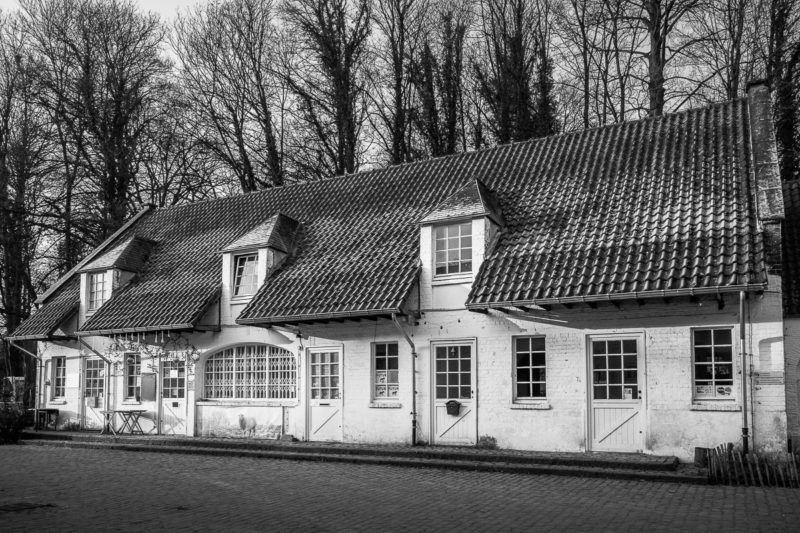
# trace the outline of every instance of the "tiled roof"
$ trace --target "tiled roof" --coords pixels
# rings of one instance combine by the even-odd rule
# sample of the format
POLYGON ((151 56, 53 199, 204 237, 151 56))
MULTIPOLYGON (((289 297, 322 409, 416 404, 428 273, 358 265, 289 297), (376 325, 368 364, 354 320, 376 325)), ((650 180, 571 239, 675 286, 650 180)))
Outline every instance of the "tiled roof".
POLYGON ((24 321, 8 338, 14 340, 25 340, 44 339, 50 337, 57 328, 78 310, 80 284, 77 275, 57 290, 42 307, 33 313, 31 317, 24 321))
POLYGON ((299 222, 283 214, 279 213, 258 226, 223 249, 223 252, 232 252, 241 250, 265 247, 271 247, 279 250, 283 252, 288 253, 292 250, 296 234, 299 226, 299 222))
POLYGON ((783 247, 782 276, 782 285, 785 311, 787 315, 800 315, 800 181, 791 181, 783 183, 783 194, 785 205, 785 220, 782 233, 783 247))
POLYGON ((482 265, 466 303, 470 308, 619 297, 648 297, 763 288, 766 280, 763 244, 758 228, 749 149, 750 120, 746 98, 731 102, 689 111, 309 183, 288 186, 235 197, 158 210, 142 217, 120 239, 135 235, 158 243, 137 279, 100 308, 82 328, 93 331, 191 326, 217 296, 221 281, 221 251, 282 213, 300 222, 296 250, 272 273, 239 317, 239 323, 273 323, 399 312, 419 277, 419 223, 454 195, 480 182, 492 193, 506 223, 482 265))
POLYGON ((431 224, 449 220, 487 216, 499 224, 503 225, 503 218, 493 193, 479 180, 471 180, 459 190, 450 196, 422 219, 421 224, 431 224))
POLYGON ((83 267, 79 272, 85 272, 97 270, 104 270, 112 268, 116 268, 132 272, 138 272, 142 267, 149 256, 155 244, 153 241, 136 237, 131 237, 118 244, 83 267))

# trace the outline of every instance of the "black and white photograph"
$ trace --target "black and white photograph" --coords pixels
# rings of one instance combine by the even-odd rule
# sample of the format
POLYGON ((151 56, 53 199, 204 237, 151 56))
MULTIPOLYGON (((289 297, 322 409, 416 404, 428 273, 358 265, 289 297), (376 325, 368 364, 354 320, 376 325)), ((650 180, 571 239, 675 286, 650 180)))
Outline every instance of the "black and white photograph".
POLYGON ((800 531, 800 1, 796 0, 0 0, 0 531, 461 532, 657 532, 800 531))

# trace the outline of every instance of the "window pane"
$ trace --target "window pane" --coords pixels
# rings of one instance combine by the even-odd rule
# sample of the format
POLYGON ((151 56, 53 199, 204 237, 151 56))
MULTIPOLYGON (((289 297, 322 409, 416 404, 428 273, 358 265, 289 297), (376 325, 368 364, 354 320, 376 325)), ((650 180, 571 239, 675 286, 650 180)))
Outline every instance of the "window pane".
POLYGON ((525 352, 529 351, 530 347, 530 339, 526 337, 516 338, 516 352, 525 352))
POLYGON ((529 382, 530 380, 530 370, 527 368, 521 368, 517 370, 517 381, 520 382, 529 382))
POLYGON ((636 344, 637 344, 636 340, 631 339, 629 340, 624 340, 623 343, 623 352, 626 353, 636 353, 637 349, 636 344))
POLYGON ((471 397, 470 386, 465 386, 467 387, 461 386, 460 398, 464 399, 468 399, 471 397))
POLYGON ((715 361, 728 362, 732 362, 732 353, 731 348, 726 346, 727 347, 716 347, 714 351, 715 361))
POLYGON ((546 377, 546 370, 543 368, 539 368, 537 369, 532 369, 532 381, 545 381, 546 377))
POLYGON ((626 368, 637 368, 637 356, 635 355, 626 355, 624 356, 623 357, 623 367, 626 368))
POLYGON ((437 386, 436 389, 436 398, 438 399, 442 399, 447 398, 447 388, 442 386, 437 386))
POLYGON ((532 362, 532 365, 537 366, 544 366, 546 363, 546 358, 544 353, 543 352, 541 353, 536 353, 532 354, 531 358, 532 362))
POLYGON ((396 343, 391 343, 387 345, 387 351, 388 355, 393 356, 397 356, 398 354, 398 344, 396 343))
POLYGON ((695 375, 696 379, 701 380, 709 380, 712 378, 713 366, 711 365, 695 365, 695 375))
POLYGON ((622 345, 621 341, 616 340, 614 341, 608 341, 607 343, 608 349, 608 353, 611 354, 618 354, 622 353, 622 345))
POLYGON ((530 394, 534 397, 546 397, 546 387, 545 383, 538 383, 532 385, 532 394, 530 394))
POLYGON ((696 347, 695 350, 695 362, 708 362, 712 361, 712 347, 696 347))
POLYGON ((522 398, 531 396, 531 385, 524 383, 517 383, 517 397, 522 398))
POLYGON ((604 371, 595 371, 593 372, 594 376, 594 383, 597 384, 603 384, 607 383, 607 373, 604 371))
POLYGON ((593 341, 592 346, 592 350, 593 354, 599 355, 607 353, 606 352, 606 345, 604 341, 593 341))
POLYGON ((535 337, 531 339, 531 351, 545 352, 545 337, 535 337))
POLYGON ((712 345, 711 338, 711 330, 695 330, 694 335, 694 341, 695 345, 712 345))
POLYGON ((714 344, 718 345, 723 344, 731 344, 731 329, 716 329, 713 334, 714 340, 714 344))
POLYGON ((385 370, 386 368, 387 361, 385 357, 376 357, 375 362, 375 369, 378 370, 385 370))
POLYGON ((609 384, 621 384, 622 382, 622 372, 618 371, 612 371, 608 372, 608 378, 609 384))
POLYGON ((622 399, 622 387, 620 386, 609 386, 608 395, 608 399, 622 399))
POLYGON ((604 356, 597 356, 593 357, 593 363, 594 369, 598 369, 598 370, 607 368, 606 367, 606 357, 604 356))
POLYGON ((594 399, 600 400, 607 399, 607 390, 605 386, 594 386, 594 399))
POLYGON ((526 353, 519 354, 519 352, 516 357, 516 362, 517 366, 529 366, 530 364, 530 355, 526 353))
POLYGON ((609 356, 608 357, 608 368, 613 369, 617 369, 621 368, 622 363, 621 356, 615 355, 611 355, 609 356))

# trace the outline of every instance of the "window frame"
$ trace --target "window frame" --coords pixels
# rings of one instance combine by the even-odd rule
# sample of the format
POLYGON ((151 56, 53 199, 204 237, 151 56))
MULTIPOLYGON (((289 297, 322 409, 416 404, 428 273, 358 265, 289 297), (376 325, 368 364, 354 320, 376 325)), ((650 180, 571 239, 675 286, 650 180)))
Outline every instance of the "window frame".
POLYGON ((101 359, 92 358, 85 360, 84 382, 84 397, 103 397, 105 390, 105 362, 101 359))
POLYGON ((132 400, 141 401, 141 355, 137 352, 124 352, 124 369, 125 395, 124 400, 130 401, 132 400), (132 357, 135 358, 133 362, 127 360, 132 357))
POLYGON ((299 388, 298 360, 296 354, 284 348, 266 343, 241 343, 220 348, 204 359, 202 369, 203 373, 202 400, 217 402, 274 402, 296 404, 298 400, 299 388), (260 373, 264 381, 263 388, 257 389, 253 382, 259 378, 260 373), (262 396, 254 395, 236 395, 245 390, 252 392, 263 392, 262 396), (258 349, 262 349, 264 361, 262 368, 257 368, 260 356, 258 349), (221 395, 220 392, 226 392, 226 388, 230 389, 231 395, 221 395), (236 365, 241 358, 242 362, 241 369, 236 365), (211 364, 216 364, 217 368, 209 370, 211 364), (240 381, 241 374, 246 374, 246 378, 240 381))
POLYGON ((548 360, 546 335, 516 335, 512 337, 512 344, 511 348, 512 356, 512 403, 540 403, 548 401, 547 372, 547 364, 548 360), (531 358, 529 361, 528 370, 541 367, 544 371, 544 381, 533 381, 531 373, 530 379, 526 383, 531 386, 535 383, 543 383, 545 392, 544 396, 518 396, 518 372, 519 368, 517 362, 519 353, 517 349, 517 341, 520 339, 541 339, 545 342, 543 351, 533 350, 533 346, 529 344, 528 354, 539 353, 544 353, 544 365, 533 365, 531 358))
POLYGON ((51 399, 56 400, 61 400, 66 398, 66 356, 55 356, 51 358, 52 363, 51 367, 52 379, 51 399))
POLYGON ((393 341, 376 341, 371 343, 371 402, 399 402, 400 398, 400 368, 399 341, 393 341), (386 379, 385 383, 378 383, 378 357, 377 350, 378 346, 385 346, 385 354, 380 356, 386 360, 386 369, 379 370, 386 372, 386 379), (397 378, 396 382, 390 382, 389 377, 389 371, 397 371, 397 378), (383 386, 386 390, 386 396, 377 396, 377 390, 378 386, 383 386), (396 368, 390 368, 389 359, 391 358, 396 359, 396 368), (389 353, 389 345, 395 346, 395 352, 393 355, 389 353), (389 395, 392 386, 396 387, 394 396, 389 395))
POLYGON ((475 270, 474 265, 473 254, 475 242, 474 242, 473 219, 462 221, 452 221, 448 223, 433 225, 431 235, 432 243, 432 265, 433 277, 435 280, 459 278, 464 278, 472 276, 475 270), (448 266, 448 256, 457 250, 459 255, 458 270, 450 273, 448 266), (463 260, 462 255, 466 249, 470 250, 468 256, 469 270, 462 270, 462 265, 468 261, 463 260), (457 238, 459 242, 459 248, 448 248, 447 241, 452 238, 457 238), (441 264, 437 259, 437 254, 445 253, 445 261, 441 264), (471 240, 468 249, 462 245, 463 241, 467 236, 471 240), (458 228, 458 233, 455 237, 449 233, 452 228, 458 228), (461 232, 464 227, 469 228, 469 234, 465 235, 461 232), (442 273, 437 272, 438 268, 443 265, 446 271, 442 273), (444 242, 444 249, 439 249, 439 243, 444 242), (444 236, 440 238, 439 234, 440 230, 444 232, 444 236))
POLYGON ((86 309, 87 315, 96 311, 106 302, 105 294, 106 292, 106 283, 107 271, 96 271, 87 273, 87 305, 86 309))
MULTIPOLYGON (((734 327, 730 326, 691 327, 690 341, 692 376, 692 402, 723 402, 738 401, 738 389, 736 385, 737 365, 736 357, 734 327), (723 387, 730 386, 730 395, 718 395, 715 373, 716 365, 715 356, 717 347, 729 347, 731 354, 730 362, 721 362, 720 365, 730 365, 730 385, 719 385, 723 387), (697 395, 697 365, 711 365, 711 389, 714 395, 697 395), (698 363, 696 353, 698 346, 695 340, 698 331, 711 331, 711 345, 698 345, 702 348, 711 348, 711 361, 698 363), (724 331, 730 332, 730 344, 715 344, 715 331, 724 331)), ((701 381, 710 381, 705 379, 701 381)))
POLYGON ((231 299, 238 300, 251 298, 258 290, 258 269, 259 255, 258 251, 248 251, 236 253, 231 255, 231 299), (242 286, 241 281, 245 274, 244 269, 240 276, 238 272, 239 261, 243 260, 245 269, 249 258, 252 258, 253 266, 252 279, 253 277, 252 288, 252 292, 244 293, 236 293, 242 286))

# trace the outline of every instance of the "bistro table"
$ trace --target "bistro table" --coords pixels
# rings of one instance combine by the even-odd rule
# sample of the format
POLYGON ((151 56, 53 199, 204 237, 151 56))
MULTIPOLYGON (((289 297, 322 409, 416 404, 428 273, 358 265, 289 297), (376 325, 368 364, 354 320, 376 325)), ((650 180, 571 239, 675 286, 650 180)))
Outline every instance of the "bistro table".
POLYGON ((134 410, 128 409, 123 410, 109 410, 101 411, 104 417, 104 423, 100 434, 109 433, 116 435, 127 432, 131 434, 142 434, 144 433, 139 423, 139 418, 148 410, 140 409, 134 410), (122 423, 119 429, 116 429, 114 425, 114 419, 117 414, 122 419, 122 423))

